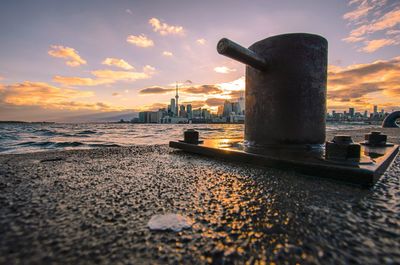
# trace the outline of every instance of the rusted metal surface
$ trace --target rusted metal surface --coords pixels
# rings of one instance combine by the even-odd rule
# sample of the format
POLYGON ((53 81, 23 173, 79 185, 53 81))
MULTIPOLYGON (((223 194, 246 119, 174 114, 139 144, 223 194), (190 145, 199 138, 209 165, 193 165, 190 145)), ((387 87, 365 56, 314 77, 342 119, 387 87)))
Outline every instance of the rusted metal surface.
POLYGON ((223 39, 218 46, 218 51, 231 58, 247 64, 246 71, 246 106, 245 137, 246 143, 250 146, 261 146, 279 145, 283 146, 298 145, 322 145, 325 141, 326 86, 327 80, 327 51, 328 45, 326 39, 317 35, 302 33, 294 33, 275 36, 256 42, 247 49, 223 39), (258 62, 264 61, 266 63, 254 63, 251 58, 258 62))
POLYGON ((219 41, 217 45, 217 49, 218 53, 238 61, 255 68, 262 71, 267 70, 268 66, 266 61, 261 57, 254 52, 230 40, 226 38, 224 38, 219 41))
POLYGON ((326 158, 323 154, 318 156, 308 155, 299 155, 297 151, 281 153, 281 152, 265 154, 253 153, 247 152, 241 143, 243 139, 232 139, 228 141, 227 139, 214 139, 212 140, 206 140, 201 144, 190 144, 179 141, 170 141, 169 146, 178 149, 188 152, 221 159, 232 161, 282 169, 287 170, 294 170, 301 173, 355 184, 362 186, 369 187, 376 183, 380 176, 388 168, 398 152, 399 146, 393 145, 382 147, 361 146, 361 156, 357 159, 334 159, 326 158))

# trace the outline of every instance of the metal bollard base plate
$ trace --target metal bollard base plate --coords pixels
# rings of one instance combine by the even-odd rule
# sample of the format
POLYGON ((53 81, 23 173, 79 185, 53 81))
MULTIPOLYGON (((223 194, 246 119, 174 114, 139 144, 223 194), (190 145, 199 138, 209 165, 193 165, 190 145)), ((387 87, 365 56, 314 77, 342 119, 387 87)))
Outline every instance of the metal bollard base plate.
POLYGON ((382 147, 377 147, 361 145, 361 155, 360 159, 337 160, 333 159, 326 159, 324 153, 297 151, 280 151, 274 150, 261 154, 247 151, 243 143, 243 139, 215 139, 213 140, 205 140, 200 144, 191 144, 180 141, 170 141, 169 146, 172 148, 180 149, 187 152, 217 158, 275 168, 293 170, 300 173, 325 178, 341 181, 366 187, 374 185, 389 166, 396 156, 399 149, 399 145, 389 145, 382 147))

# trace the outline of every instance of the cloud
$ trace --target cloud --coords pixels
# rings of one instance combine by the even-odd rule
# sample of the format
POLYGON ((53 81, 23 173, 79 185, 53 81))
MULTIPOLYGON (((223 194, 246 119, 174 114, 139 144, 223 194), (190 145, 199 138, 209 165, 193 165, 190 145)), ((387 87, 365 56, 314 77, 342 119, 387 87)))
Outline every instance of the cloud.
POLYGON ((164 36, 167 35, 184 35, 184 28, 181 26, 175 26, 169 25, 166 23, 161 22, 159 19, 155 18, 151 18, 148 22, 153 27, 153 31, 158 33, 164 36))
POLYGON ((376 20, 370 24, 366 24, 362 25, 355 29, 350 32, 350 36, 359 37, 364 35, 391 28, 395 26, 400 23, 400 9, 390 11, 380 18, 376 20))
POLYGON ((56 75, 56 76, 53 77, 53 81, 57 83, 62 84, 68 86, 94 86, 106 84, 110 83, 109 80, 99 80, 91 78, 73 77, 69 77, 56 75))
POLYGON ((41 108, 54 109, 67 109, 71 110, 80 109, 100 109, 109 108, 109 106, 105 107, 106 106, 100 107, 99 103, 88 103, 76 101, 74 100, 81 98, 86 98, 94 96, 94 93, 89 91, 81 91, 74 89, 60 88, 41 82, 36 82, 26 81, 22 83, 17 83, 9 85, 5 85, 3 90, 0 91, 0 105, 5 105, 3 104, 18 106, 40 106, 41 108))
POLYGON ((141 94, 165 94, 175 90, 174 88, 167 88, 159 87, 155 86, 157 87, 150 87, 142 89, 138 92, 141 94))
POLYGON ((49 55, 54 57, 66 59, 66 63, 68 66, 75 67, 82 65, 87 64, 87 62, 79 56, 78 52, 75 49, 68 47, 57 45, 52 45, 50 50, 48 52, 49 55))
POLYGON ((197 44, 201 45, 205 45, 206 44, 206 40, 203 38, 199 38, 201 39, 197 39, 196 42, 197 44))
POLYGON ((165 103, 153 103, 149 105, 140 106, 137 110, 138 111, 158 111, 158 110, 163 108, 167 108, 167 104, 165 103))
MULTIPOLYGON (((198 95, 219 94, 224 92, 215 85, 199 85, 197 86, 187 86, 179 87, 179 92, 187 94, 198 95)), ((165 94, 170 92, 175 91, 175 88, 169 88, 157 86, 153 87, 150 87, 142 89, 138 92, 141 94, 165 94)))
POLYGON ((235 72, 236 70, 236 69, 225 67, 227 66, 218 66, 220 67, 215 67, 214 70, 215 72, 225 74, 232 72, 235 72))
POLYGON ((215 85, 199 85, 201 86, 197 86, 185 87, 181 88, 180 91, 190 94, 219 94, 223 92, 221 89, 220 89, 215 85))
POLYGON ((145 48, 149 47, 153 47, 154 45, 154 44, 153 40, 149 39, 148 37, 143 34, 137 36, 133 35, 130 35, 128 36, 126 41, 139 47, 145 48))
POLYGON ((381 18, 376 21, 367 28, 367 32, 370 33, 386 29, 391 28, 399 24, 400 24, 400 7, 396 9, 391 11, 387 13, 381 18))
POLYGON ((172 57, 173 55, 173 53, 168 51, 165 51, 161 54, 164 56, 168 57, 172 57))
POLYGON ((149 65, 145 65, 143 68, 143 72, 149 75, 151 75, 155 73, 156 72, 156 68, 149 65))
POLYGON ((375 104, 384 104, 387 106, 396 106, 400 100, 400 57, 396 57, 389 60, 382 60, 367 64, 358 64, 349 66, 344 68, 340 67, 330 67, 328 75, 328 105, 331 109, 333 106, 345 108, 352 106, 365 109, 370 107, 375 104))
POLYGON ((121 96, 121 94, 116 92, 112 93, 112 96, 121 96))
POLYGON ((62 76, 57 76, 59 75, 53 77, 53 81, 67 86, 94 86, 114 83, 120 81, 135 81, 141 79, 150 79, 155 72, 155 68, 151 66, 147 65, 143 67, 143 72, 124 71, 104 70, 99 70, 91 71, 91 74, 97 78, 68 77, 62 76))
MULTIPOLYGON (((364 17, 367 16, 369 11, 373 9, 373 8, 374 7, 363 4, 362 4, 355 9, 357 10, 354 10, 343 15, 343 18, 346 20, 354 21, 364 17)), ((364 2, 362 3, 366 3, 368 2, 364 2)))
POLYGON ((223 105, 226 99, 220 98, 208 98, 205 102, 208 106, 212 107, 223 105))
POLYGON ((343 41, 351 43, 363 42, 364 46, 357 50, 370 53, 386 46, 400 44, 400 31, 394 28, 400 24, 400 8, 392 5, 387 0, 361 0, 359 1, 351 1, 349 5, 356 5, 355 9, 343 15, 344 20, 349 21, 350 25, 354 27, 346 38, 343 38, 343 41), (383 31, 389 38, 369 39, 370 35, 383 31))
POLYGON ((218 86, 220 88, 225 92, 236 91, 240 91, 245 89, 245 77, 244 76, 232 81, 223 83, 219 83, 218 86))
POLYGON ((193 106, 192 107, 193 109, 200 108, 204 107, 206 105, 205 101, 199 100, 196 100, 192 101, 186 101, 182 102, 182 104, 187 105, 189 104, 193 106))
POLYGON ((348 36, 348 37, 341 39, 346 42, 351 43, 359 42, 365 39, 364 37, 360 37, 348 36))
POLYGON ((374 39, 376 40, 366 41, 365 44, 367 45, 362 48, 359 50, 369 53, 371 53, 383 47, 397 44, 397 42, 395 40, 391 39, 374 39))
POLYGON ((110 83, 117 81, 124 80, 135 81, 139 79, 146 79, 150 77, 147 73, 143 72, 120 71, 108 70, 96 70, 91 72, 91 73, 95 76, 100 80, 110 80, 110 83))
POLYGON ((235 91, 230 91, 230 93, 228 94, 231 98, 233 100, 237 100, 241 97, 244 97, 245 95, 245 91, 243 90, 239 90, 235 91))
POLYGON ((388 35, 399 35, 400 34, 400 30, 389 30, 385 33, 388 35))
POLYGON ((131 15, 134 13, 129 9, 126 9, 125 12, 131 15))
POLYGON ((114 58, 107 58, 101 63, 104 65, 114 66, 117 67, 127 70, 132 70, 135 68, 128 63, 122 59, 114 58))
POLYGON ((370 93, 381 91, 384 89, 380 88, 378 84, 370 83, 360 83, 362 84, 357 84, 356 88, 349 89, 349 87, 332 91, 328 91, 327 96, 328 99, 336 100, 344 102, 348 102, 352 100, 354 100, 353 101, 366 95, 370 93))

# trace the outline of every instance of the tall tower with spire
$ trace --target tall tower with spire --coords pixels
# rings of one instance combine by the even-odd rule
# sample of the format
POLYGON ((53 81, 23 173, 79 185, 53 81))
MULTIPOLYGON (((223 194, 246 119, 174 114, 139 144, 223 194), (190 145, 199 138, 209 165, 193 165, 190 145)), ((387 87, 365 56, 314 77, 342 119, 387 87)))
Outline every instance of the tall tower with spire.
POLYGON ((176 93, 175 100, 176 98, 175 102, 176 106, 175 105, 176 114, 179 118, 179 106, 178 101, 179 97, 178 92, 178 85, 176 81, 176 93))

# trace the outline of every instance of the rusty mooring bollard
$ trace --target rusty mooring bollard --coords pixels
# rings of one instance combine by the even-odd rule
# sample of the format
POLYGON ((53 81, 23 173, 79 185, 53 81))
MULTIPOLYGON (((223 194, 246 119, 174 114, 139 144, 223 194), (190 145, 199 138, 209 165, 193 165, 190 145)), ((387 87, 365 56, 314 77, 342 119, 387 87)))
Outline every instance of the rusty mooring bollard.
POLYGON ((327 80, 327 51, 328 45, 326 39, 318 35, 302 33, 294 33, 275 36, 256 42, 247 49, 225 38, 221 39, 217 45, 218 52, 229 57, 246 64, 246 83, 245 102, 246 106, 245 133, 245 142, 249 147, 281 146, 322 145, 325 141, 326 86, 327 80))

